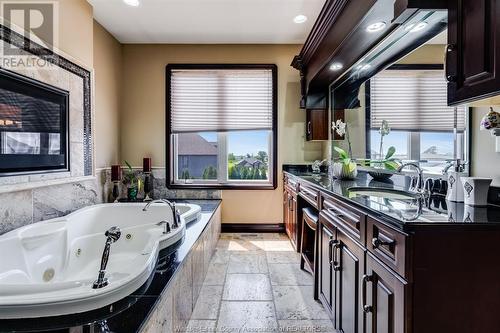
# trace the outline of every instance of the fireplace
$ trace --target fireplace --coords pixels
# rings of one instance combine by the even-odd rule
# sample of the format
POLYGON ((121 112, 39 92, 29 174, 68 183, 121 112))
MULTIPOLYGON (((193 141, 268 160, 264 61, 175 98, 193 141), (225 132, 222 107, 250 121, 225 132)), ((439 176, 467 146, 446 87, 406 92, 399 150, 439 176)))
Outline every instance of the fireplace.
POLYGON ((21 174, 62 171, 69 171, 68 127, 69 97, 68 92, 35 80, 4 70, 0 70, 0 176, 5 176, 21 174))

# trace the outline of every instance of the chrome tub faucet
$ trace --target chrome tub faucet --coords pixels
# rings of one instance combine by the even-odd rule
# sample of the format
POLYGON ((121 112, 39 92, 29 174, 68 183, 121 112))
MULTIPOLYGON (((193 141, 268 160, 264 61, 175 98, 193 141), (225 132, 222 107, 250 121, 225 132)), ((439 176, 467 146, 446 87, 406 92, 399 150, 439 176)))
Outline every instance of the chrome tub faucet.
POLYGON ((151 205, 157 203, 166 204, 171 208, 173 215, 172 229, 176 229, 179 227, 180 223, 180 213, 176 208, 176 207, 175 203, 165 199, 159 199, 148 202, 143 209, 143 211, 147 211, 151 205))
POLYGON ((105 236, 107 237, 104 249, 102 256, 100 269, 99 271, 97 280, 95 280, 92 286, 93 289, 99 289, 104 287, 108 285, 108 280, 105 276, 105 272, 109 258, 110 252, 111 244, 115 242, 119 239, 121 235, 121 229, 115 226, 109 229, 105 232, 105 236))

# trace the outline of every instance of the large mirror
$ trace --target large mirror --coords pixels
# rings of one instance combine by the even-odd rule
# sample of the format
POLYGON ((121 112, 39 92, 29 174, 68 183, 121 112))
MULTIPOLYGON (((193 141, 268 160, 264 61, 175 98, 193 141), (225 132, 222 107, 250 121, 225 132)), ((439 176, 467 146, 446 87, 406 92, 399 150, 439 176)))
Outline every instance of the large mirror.
POLYGON ((332 122, 332 158, 339 156, 334 147, 342 148, 363 167, 389 174, 394 171, 404 162, 415 162, 428 175, 442 175, 445 169, 458 160, 468 171, 469 152, 469 114, 467 106, 447 107, 447 84, 444 74, 444 52, 447 42, 447 31, 441 31, 432 39, 387 65, 368 78, 364 78, 361 72, 371 70, 371 63, 362 60, 348 73, 349 77, 343 84, 332 86, 331 118, 332 122), (358 75, 360 82, 355 82, 358 75))

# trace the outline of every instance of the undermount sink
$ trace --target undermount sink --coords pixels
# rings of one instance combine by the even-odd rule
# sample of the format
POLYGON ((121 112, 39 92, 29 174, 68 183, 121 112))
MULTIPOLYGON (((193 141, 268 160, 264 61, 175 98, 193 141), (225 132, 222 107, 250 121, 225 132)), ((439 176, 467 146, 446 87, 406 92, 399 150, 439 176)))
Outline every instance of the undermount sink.
POLYGON ((367 187, 352 187, 348 189, 350 195, 358 195, 375 197, 382 198, 398 200, 411 200, 419 198, 420 194, 407 191, 392 189, 379 188, 367 187))

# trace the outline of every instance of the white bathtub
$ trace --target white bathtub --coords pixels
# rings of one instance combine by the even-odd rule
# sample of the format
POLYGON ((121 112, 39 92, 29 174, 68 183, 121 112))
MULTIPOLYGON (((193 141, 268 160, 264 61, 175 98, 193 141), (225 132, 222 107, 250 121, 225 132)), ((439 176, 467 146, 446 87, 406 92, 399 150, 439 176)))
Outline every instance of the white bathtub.
POLYGON ((159 250, 174 244, 184 236, 186 224, 196 219, 200 214, 201 209, 198 205, 178 204, 177 207, 181 213, 181 226, 165 236, 163 233, 164 227, 155 225, 161 221, 174 221, 169 205, 153 204, 147 211, 143 211, 144 204, 139 203, 125 204, 121 203, 96 205, 84 208, 64 217, 37 223, 20 228, 0 236, 0 319, 28 318, 61 315, 83 312, 102 307, 117 301, 129 295, 145 283, 155 268, 159 250), (106 272, 110 284, 100 289, 93 289, 92 284, 96 280, 106 239, 104 232, 115 225, 121 229, 121 237, 112 245, 106 272))

